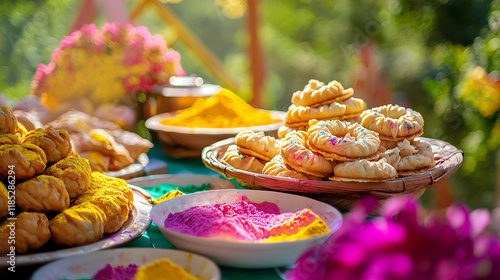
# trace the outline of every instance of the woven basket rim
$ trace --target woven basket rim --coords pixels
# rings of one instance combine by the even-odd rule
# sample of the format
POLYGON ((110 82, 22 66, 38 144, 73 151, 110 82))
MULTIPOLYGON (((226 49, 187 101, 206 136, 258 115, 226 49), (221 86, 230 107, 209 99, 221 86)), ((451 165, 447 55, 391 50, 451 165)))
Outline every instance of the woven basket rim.
POLYGON ((357 194, 370 192, 385 195, 411 193, 420 191, 436 183, 445 181, 458 170, 462 163, 463 159, 463 152, 452 145, 444 141, 425 137, 417 137, 417 139, 423 140, 429 142, 432 146, 436 162, 435 167, 431 169, 415 174, 402 177, 398 177, 390 181, 378 182, 348 182, 302 180, 291 178, 274 176, 254 173, 243 170, 237 169, 220 161, 220 157, 225 150, 229 145, 234 144, 234 137, 232 137, 215 143, 203 149, 202 154, 202 160, 205 166, 219 173, 227 178, 234 178, 239 182, 241 181, 252 186, 262 187, 273 190, 309 194, 317 194, 321 193, 330 194, 357 194))

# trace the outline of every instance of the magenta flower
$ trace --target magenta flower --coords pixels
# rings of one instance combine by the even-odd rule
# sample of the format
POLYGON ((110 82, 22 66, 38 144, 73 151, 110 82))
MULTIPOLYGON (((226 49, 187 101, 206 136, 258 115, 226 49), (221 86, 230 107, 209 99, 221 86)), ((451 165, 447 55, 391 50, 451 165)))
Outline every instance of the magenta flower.
POLYGON ((427 279, 500 279, 500 237, 485 230, 490 223, 489 212, 481 209, 470 212, 463 205, 454 205, 448 208, 446 213, 428 215, 424 221, 418 213, 425 210, 419 207, 418 202, 410 197, 403 196, 389 199, 383 204, 381 217, 366 219, 367 215, 374 209, 376 202, 375 197, 366 197, 347 215, 341 228, 322 245, 311 248, 299 257, 294 267, 284 275, 290 280, 321 279, 351 280, 359 279, 363 280, 402 279, 408 280, 427 279))

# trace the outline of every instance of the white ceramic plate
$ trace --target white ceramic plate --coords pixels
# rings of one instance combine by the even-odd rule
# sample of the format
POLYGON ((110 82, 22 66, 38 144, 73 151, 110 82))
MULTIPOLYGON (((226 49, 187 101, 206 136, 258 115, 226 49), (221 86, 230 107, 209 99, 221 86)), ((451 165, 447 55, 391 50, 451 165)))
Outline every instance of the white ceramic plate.
POLYGON ((43 266, 36 271, 30 279, 35 280, 75 279, 82 278, 91 278, 96 272, 107 264, 128 266, 130 264, 134 264, 141 266, 151 263, 157 260, 167 258, 173 263, 185 268, 189 265, 190 273, 198 277, 203 280, 218 280, 222 277, 220 271, 215 263, 208 259, 199 255, 190 253, 184 251, 168 249, 140 248, 122 248, 120 249, 111 249, 62 259, 43 266))
MULTIPOLYGON (((151 204, 149 203, 150 197, 146 192, 136 187, 130 186, 132 188, 134 197, 134 207, 130 212, 127 220, 122 227, 117 232, 105 236, 96 242, 86 245, 71 247, 54 244, 47 244, 42 247, 43 251, 29 252, 25 254, 20 254, 16 255, 16 266, 41 264, 61 258, 97 251, 117 246, 133 240, 141 236, 151 224, 149 213, 151 209, 151 204)), ((0 267, 8 266, 8 258, 4 256, 0 256, 0 267)))
POLYGON ((177 248, 209 257, 221 265, 240 268, 265 268, 285 266, 293 263, 302 252, 311 247, 322 243, 335 231, 339 228, 342 222, 342 215, 337 209, 330 205, 302 196, 270 191, 246 190, 216 190, 212 191, 189 194, 163 202, 153 207, 151 211, 151 218, 168 240, 177 248), (263 243, 232 240, 226 240, 193 236, 169 230, 164 227, 164 221, 170 213, 180 212, 195 206, 201 206, 227 202, 236 202, 241 195, 247 196, 251 202, 260 203, 266 201, 274 203, 284 212, 295 212, 306 208, 310 209, 320 217, 327 224, 330 229, 328 233, 306 239, 299 240, 263 243))

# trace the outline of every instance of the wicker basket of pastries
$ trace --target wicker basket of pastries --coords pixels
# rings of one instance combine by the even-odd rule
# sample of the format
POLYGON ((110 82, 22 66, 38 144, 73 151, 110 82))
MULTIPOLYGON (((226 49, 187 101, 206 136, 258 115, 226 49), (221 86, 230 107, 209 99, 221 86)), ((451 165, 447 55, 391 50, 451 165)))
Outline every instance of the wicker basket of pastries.
POLYGON ((359 197, 367 193, 373 193, 382 200, 395 195, 410 194, 417 198, 421 196, 427 187, 437 182, 445 180, 459 168, 463 159, 463 153, 448 143, 439 140, 422 137, 424 124, 423 116, 414 110, 391 104, 368 109, 362 99, 352 97, 353 89, 345 89, 336 80, 326 84, 312 79, 304 89, 293 94, 292 103, 287 112, 284 125, 278 130, 278 139, 258 132, 246 131, 238 133, 235 137, 220 141, 203 149, 202 159, 205 165, 228 178, 234 178, 243 186, 249 188, 262 188, 297 193, 323 200, 342 210, 348 210, 359 197))
POLYGON ((0 107, 0 220, 0 253, 5 254, 12 251, 11 230, 15 231, 15 252, 26 253, 42 247, 50 241, 63 246, 75 246, 89 244, 101 239, 104 235, 118 231, 127 219, 134 203, 134 197, 132 191, 124 180, 111 177, 92 171, 88 160, 79 156, 75 151, 67 130, 51 127, 34 129, 29 131, 19 122, 9 107, 0 107), (10 226, 15 223, 15 229, 10 226))

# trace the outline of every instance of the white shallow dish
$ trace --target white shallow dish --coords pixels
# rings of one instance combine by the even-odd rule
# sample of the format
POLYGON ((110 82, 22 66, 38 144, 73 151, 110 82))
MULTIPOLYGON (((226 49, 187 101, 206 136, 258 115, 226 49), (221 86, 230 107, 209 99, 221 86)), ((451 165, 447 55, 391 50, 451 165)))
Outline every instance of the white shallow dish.
POLYGON ((120 249, 113 249, 75 256, 62 259, 56 261, 45 265, 40 268, 32 275, 31 280, 38 280, 72 279, 85 278, 91 278, 96 272, 107 264, 128 266, 130 264, 134 264, 141 266, 151 263, 157 260, 167 258, 173 263, 178 265, 184 268, 188 266, 191 274, 198 277, 203 280, 217 280, 221 279, 221 274, 219 269, 214 262, 202 256, 184 251, 168 249, 140 248, 124 248, 120 249))
POLYGON ((310 247, 323 243, 327 238, 342 225, 342 215, 337 209, 328 204, 302 196, 279 192, 252 190, 215 190, 211 191, 189 194, 163 202, 153 207, 151 211, 151 218, 168 240, 177 248, 206 256, 221 265, 239 268, 266 268, 286 266, 294 263, 298 256, 310 247), (274 203, 284 212, 296 212, 306 208, 310 209, 315 213, 327 224, 330 229, 328 233, 301 240, 262 243, 245 241, 227 240, 194 236, 173 231, 165 228, 163 223, 169 214, 183 211, 195 206, 201 206, 227 202, 236 202, 242 194, 247 196, 251 202, 260 203, 266 201, 274 203))

